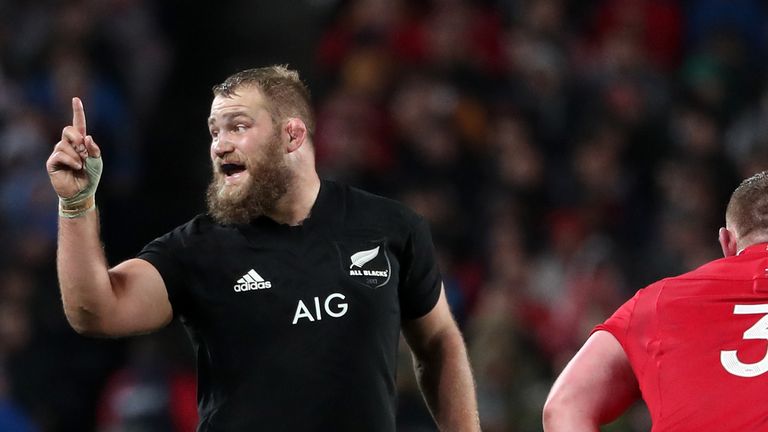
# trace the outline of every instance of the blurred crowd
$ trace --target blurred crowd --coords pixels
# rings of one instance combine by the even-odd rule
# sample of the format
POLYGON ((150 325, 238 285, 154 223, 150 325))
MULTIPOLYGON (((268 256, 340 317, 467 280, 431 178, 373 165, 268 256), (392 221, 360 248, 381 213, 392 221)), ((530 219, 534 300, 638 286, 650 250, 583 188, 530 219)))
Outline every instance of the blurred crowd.
MULTIPOLYGON (((295 18, 319 34, 301 71, 314 94, 318 123, 315 142, 320 174, 406 202, 430 221, 450 304, 465 335, 477 383, 482 427, 489 432, 540 430, 540 410, 553 379, 597 324, 640 288, 657 279, 682 273, 719 256, 716 234, 730 193, 742 178, 768 168, 768 77, 763 59, 768 51, 767 7, 760 0, 483 0, 297 0, 311 18, 295 18)), ((205 177, 206 157, 208 87, 194 90, 201 100, 176 102, 202 105, 201 118, 182 118, 166 111, 169 87, 184 96, 178 77, 206 67, 206 53, 191 55, 180 35, 176 9, 144 0, 52 0, 31 2, 0 0, 0 239, 0 431, 190 432, 195 422, 194 363, 184 334, 176 325, 155 335, 117 341, 84 339, 69 329, 61 307, 55 272, 56 200, 45 171, 45 160, 70 117, 70 98, 78 94, 85 102, 89 133, 104 150, 106 171, 98 192, 106 249, 111 258, 127 258, 155 236, 193 216, 155 207, 157 203, 192 202, 191 209, 203 210, 203 188, 171 183, 175 198, 158 196, 158 164, 169 172, 186 168, 169 154, 185 153, 195 175, 205 177), (189 131, 175 142, 169 139, 182 124, 189 131)), ((408 355, 401 355, 399 424, 402 431, 433 430, 408 366, 408 355)), ((252 52, 240 50, 238 69, 294 60, 286 47, 286 58, 259 55, 259 44, 248 44, 252 52)), ((640 405, 612 426, 616 431, 648 430, 648 416, 640 405)), ((258 14, 245 15, 241 33, 258 28, 258 14)), ((211 86, 235 70, 219 65, 211 86)), ((224 2, 234 10, 249 2, 224 2)))

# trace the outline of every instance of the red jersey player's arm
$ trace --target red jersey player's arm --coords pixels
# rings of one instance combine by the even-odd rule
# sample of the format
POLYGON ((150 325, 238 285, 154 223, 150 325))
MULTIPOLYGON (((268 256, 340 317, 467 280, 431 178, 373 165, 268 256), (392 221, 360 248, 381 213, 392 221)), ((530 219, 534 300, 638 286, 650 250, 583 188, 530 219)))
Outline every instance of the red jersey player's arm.
POLYGON ((543 412, 543 425, 546 432, 568 431, 573 432, 599 431, 599 426, 610 422, 626 410, 640 395, 638 384, 626 355, 618 341, 608 331, 597 331, 587 341, 565 368, 554 384, 546 401, 543 412))

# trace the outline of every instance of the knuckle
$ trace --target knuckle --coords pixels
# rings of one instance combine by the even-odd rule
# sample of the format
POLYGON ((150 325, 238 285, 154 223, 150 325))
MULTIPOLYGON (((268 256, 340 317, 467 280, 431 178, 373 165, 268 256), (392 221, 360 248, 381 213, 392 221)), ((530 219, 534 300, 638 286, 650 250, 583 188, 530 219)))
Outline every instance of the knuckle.
POLYGON ((78 138, 79 133, 74 127, 70 125, 63 128, 62 133, 62 140, 64 140, 68 142, 72 142, 78 138))
POLYGON ((49 162, 56 163, 60 163, 64 158, 64 153, 59 151, 53 153, 49 159, 49 162))

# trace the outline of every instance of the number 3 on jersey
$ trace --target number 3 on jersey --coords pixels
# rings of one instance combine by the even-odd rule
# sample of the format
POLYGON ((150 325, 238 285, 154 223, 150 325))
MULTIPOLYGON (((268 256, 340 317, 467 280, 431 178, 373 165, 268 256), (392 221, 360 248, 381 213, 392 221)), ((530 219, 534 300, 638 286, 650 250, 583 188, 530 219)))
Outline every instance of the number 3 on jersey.
MULTIPOLYGON (((736 350, 723 350, 720 354, 720 362, 727 372, 737 376, 749 378, 758 376, 768 371, 768 350, 763 358, 759 361, 755 363, 743 363, 738 359, 736 350)), ((765 314, 754 325, 744 332, 743 339, 759 339, 768 340, 768 304, 758 304, 754 305, 735 305, 733 314, 765 314)))

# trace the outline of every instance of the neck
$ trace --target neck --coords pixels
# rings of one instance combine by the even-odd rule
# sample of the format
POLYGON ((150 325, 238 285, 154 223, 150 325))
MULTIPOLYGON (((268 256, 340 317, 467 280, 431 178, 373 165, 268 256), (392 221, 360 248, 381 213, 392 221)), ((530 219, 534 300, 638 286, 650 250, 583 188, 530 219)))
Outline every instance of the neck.
POLYGON ((737 250, 740 252, 749 247, 757 244, 764 243, 768 243, 768 233, 756 232, 758 233, 751 233, 745 237, 737 239, 737 250))
POLYGON ((313 206, 317 199, 320 188, 320 180, 315 170, 310 170, 306 175, 296 174, 295 175, 285 195, 278 202, 273 212, 265 215, 279 223, 294 226, 301 225, 303 221, 309 217, 313 206))

